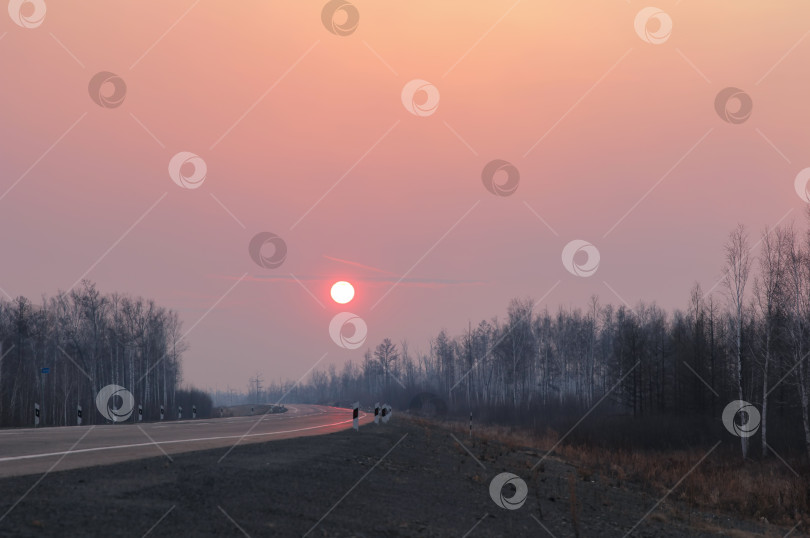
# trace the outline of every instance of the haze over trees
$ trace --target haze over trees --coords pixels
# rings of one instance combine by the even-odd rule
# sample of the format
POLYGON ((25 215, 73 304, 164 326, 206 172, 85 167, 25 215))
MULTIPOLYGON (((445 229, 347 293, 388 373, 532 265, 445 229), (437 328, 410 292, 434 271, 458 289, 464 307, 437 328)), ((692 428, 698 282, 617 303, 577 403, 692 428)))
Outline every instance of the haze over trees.
MULTIPOLYGON (((314 372, 306 384, 269 384, 266 392, 270 401, 290 391, 286 400, 318 403, 387 401, 404 410, 416 395, 427 392, 437 395, 450 409, 503 422, 534 424, 561 414, 578 418, 598 403, 603 412, 620 413, 663 430, 668 421, 684 417, 723 432, 720 418, 725 405, 734 400, 746 400, 762 411, 760 439, 740 437, 741 451, 747 457, 757 439, 757 456, 765 456, 777 443, 810 453, 810 289, 810 236, 799 236, 791 225, 763 231, 753 245, 747 231, 740 225, 728 236, 719 280, 707 291, 695 283, 684 309, 666 312, 654 303, 640 303, 636 306, 603 304, 594 296, 585 309, 538 310, 530 298, 511 299, 505 317, 482 320, 454 337, 441 329, 425 352, 413 352, 404 341, 396 343, 387 338, 366 352, 362 361, 314 372)), ((667 438, 689 437, 691 432, 674 430, 667 438)))
POLYGON ((197 391, 180 391, 181 357, 186 348, 181 338, 181 323, 176 312, 160 307, 150 300, 117 294, 102 294, 87 280, 76 289, 50 297, 42 297, 38 305, 24 297, 0 301, 0 422, 4 426, 32 426, 34 421, 34 403, 40 404, 42 425, 73 425, 77 423, 77 406, 82 405, 83 424, 105 423, 105 419, 96 411, 95 396, 107 384, 119 384, 133 393, 136 403, 143 406, 145 420, 157 420, 163 404, 167 419, 177 418, 177 404, 184 407, 184 418, 191 418, 191 405, 196 405, 199 415, 211 413, 211 397, 197 391), (42 368, 49 368, 48 373, 42 373, 42 368))

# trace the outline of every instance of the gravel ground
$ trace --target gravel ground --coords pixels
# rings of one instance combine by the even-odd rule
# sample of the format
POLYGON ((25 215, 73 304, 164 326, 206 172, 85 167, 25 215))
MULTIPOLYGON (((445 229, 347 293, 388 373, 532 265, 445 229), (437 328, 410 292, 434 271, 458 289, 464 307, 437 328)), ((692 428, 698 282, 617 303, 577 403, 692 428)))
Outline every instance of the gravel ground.
MULTIPOLYGON (((553 458, 546 459, 533 477, 530 469, 539 459, 529 451, 513 450, 494 443, 474 443, 444 429, 395 415, 388 425, 372 425, 325 436, 275 441, 238 447, 219 463, 225 449, 186 453, 119 464, 5 479, 0 482, 0 536, 175 536, 448 537, 582 536, 621 537, 637 524, 632 536, 783 536, 791 529, 698 511, 668 499, 645 517, 659 499, 639 485, 623 484, 619 487, 595 476, 584 482, 573 466, 553 458), (489 495, 490 481, 501 472, 512 472, 527 482, 528 495, 524 505, 514 511, 498 507, 489 495)), ((808 536, 795 529, 789 536, 808 536)))

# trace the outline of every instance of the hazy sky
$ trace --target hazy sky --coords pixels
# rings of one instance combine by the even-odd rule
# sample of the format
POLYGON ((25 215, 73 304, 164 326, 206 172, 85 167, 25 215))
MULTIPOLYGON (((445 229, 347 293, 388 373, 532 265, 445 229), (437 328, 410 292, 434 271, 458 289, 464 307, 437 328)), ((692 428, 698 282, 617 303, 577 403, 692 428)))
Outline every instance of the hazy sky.
POLYGON ((102 289, 146 296, 180 312, 190 347, 184 362, 185 381, 203 387, 242 387, 256 369, 268 380, 300 377, 319 359, 321 365, 361 359, 364 349, 342 349, 330 339, 329 320, 342 311, 355 313, 368 325, 367 345, 374 346, 384 337, 409 338, 412 350, 427 350, 427 339, 443 327, 456 335, 471 322, 503 314, 511 297, 530 295, 549 307, 584 306, 592 293, 609 303, 656 301, 665 308, 684 307, 695 280, 708 290, 720 279, 724 238, 739 221, 753 231, 794 219, 803 227, 804 204, 793 181, 810 163, 810 6, 805 2, 661 0, 652 11, 638 1, 353 1, 330 17, 329 10, 340 5, 317 0, 55 2, 22 5, 22 17, 0 16, 0 171, 0 285, 7 295, 37 297, 69 288, 84 275, 102 289), (287 246, 286 260, 274 263, 272 246, 262 251, 276 267, 260 267, 247 252, 252 237, 261 232, 275 233, 287 246), (571 274, 562 263, 563 248, 574 239, 590 243, 599 251, 599 266, 582 251, 574 259, 586 276, 571 274), (181 168, 193 189, 171 180, 170 162, 179 152, 191 152, 206 164, 201 183, 190 163, 181 168), (357 297, 345 307, 330 301, 329 286, 341 278, 355 283, 357 297), (738 98, 717 110, 715 97, 726 87, 739 88, 751 101, 750 117, 738 98), (514 166, 495 175, 493 193, 485 187, 481 172, 496 158, 514 166), (425 89, 403 98, 405 86, 425 89))

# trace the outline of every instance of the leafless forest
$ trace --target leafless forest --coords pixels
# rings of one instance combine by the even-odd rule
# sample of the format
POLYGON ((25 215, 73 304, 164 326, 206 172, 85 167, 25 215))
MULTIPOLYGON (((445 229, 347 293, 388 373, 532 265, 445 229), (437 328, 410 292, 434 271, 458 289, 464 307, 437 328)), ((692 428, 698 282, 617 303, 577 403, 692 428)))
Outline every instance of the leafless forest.
POLYGON ((79 288, 49 298, 43 296, 38 304, 24 297, 0 301, 0 426, 32 426, 34 422, 34 405, 40 405, 42 425, 77 425, 79 405, 83 408, 82 418, 84 425, 105 421, 95 410, 95 396, 103 386, 114 383, 126 387, 143 407, 144 420, 158 420, 163 405, 166 420, 177 418, 177 407, 182 406, 188 419, 192 405, 197 406, 199 414, 209 414, 211 409, 210 397, 199 391, 183 391, 178 388, 181 378, 181 359, 185 348, 181 338, 181 324, 176 313, 156 305, 153 301, 116 294, 104 295, 92 283, 85 281, 79 288))
POLYGON ((709 290, 694 284, 684 309, 667 312, 652 303, 613 306, 593 297, 585 309, 535 311, 532 299, 512 299, 506 317, 479 321, 457 336, 440 331, 426 352, 412 350, 407 341, 394 342, 387 338, 367 350, 363 360, 315 372, 305 384, 270 384, 259 397, 273 401, 290 391, 285 400, 317 403, 389 401, 401 410, 431 402, 463 417, 471 410, 476 418, 541 429, 569 425, 599 403, 592 417, 604 417, 576 428, 579 435, 622 436, 611 421, 618 415, 622 425, 643 425, 637 436, 663 448, 703 441, 706 435, 724 432, 720 418, 724 407, 732 400, 747 400, 759 409, 762 417, 758 435, 738 440, 743 454, 755 457, 767 455, 770 447, 782 446, 797 454, 810 451, 809 395, 810 383, 807 356, 810 351, 810 236, 798 233, 792 225, 765 231, 753 237, 741 226, 732 231, 718 260, 720 278, 709 290))
MULTIPOLYGON (((690 443, 711 429, 722 430, 720 415, 727 402, 746 399, 762 413, 758 436, 739 439, 743 455, 765 456, 774 445, 810 453, 810 370, 806 359, 810 351, 810 236, 798 233, 792 225, 767 230, 753 237, 741 226, 731 232, 718 262, 720 277, 709 290, 694 285, 683 309, 667 312, 652 303, 613 306, 593 297, 585 309, 536 311, 532 299, 512 299, 505 317, 479 321, 457 336, 441 330, 425 351, 411 349, 406 340, 395 342, 388 338, 366 350, 363 360, 314 372, 305 383, 250 383, 250 401, 294 401, 320 403, 390 402, 399 410, 425 404, 460 415, 472 411, 478 419, 543 428, 558 427, 598 406, 595 417, 630 417, 660 443, 690 443)), ((143 406, 146 420, 157 419, 163 405, 167 419, 177 418, 180 405, 188 418, 192 404, 203 417, 211 413, 211 397, 198 391, 180 391, 181 359, 184 349, 178 315, 145 299, 101 293, 87 281, 78 289, 33 303, 24 297, 0 302, 0 419, 3 425, 32 425, 34 403, 41 405, 43 425, 76 425, 78 404, 90 411, 99 388, 112 382, 126 387, 143 406)), ((84 413, 84 424, 103 420, 96 413, 84 413)), ((218 405, 228 404, 229 394, 214 394, 218 405)), ((604 435, 618 433, 603 427, 604 435)))

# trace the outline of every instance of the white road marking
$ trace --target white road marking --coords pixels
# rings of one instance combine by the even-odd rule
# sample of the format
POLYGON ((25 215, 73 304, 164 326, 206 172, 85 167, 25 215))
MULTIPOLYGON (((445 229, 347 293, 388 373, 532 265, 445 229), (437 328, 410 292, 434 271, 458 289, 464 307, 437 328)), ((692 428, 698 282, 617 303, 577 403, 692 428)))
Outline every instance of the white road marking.
MULTIPOLYGON (((145 447, 157 445, 170 444, 186 443, 215 440, 230 439, 236 439, 248 437, 268 436, 305 431, 329 427, 342 424, 350 423, 354 419, 350 419, 339 422, 298 429, 275 432, 257 433, 245 435, 220 436, 179 440, 160 441, 155 443, 139 443, 133 444, 108 446, 66 451, 8 457, 0 458, 0 463, 5 462, 56 456, 100 451, 127 448, 145 447)), ((359 418, 366 418, 365 413, 359 418)))

